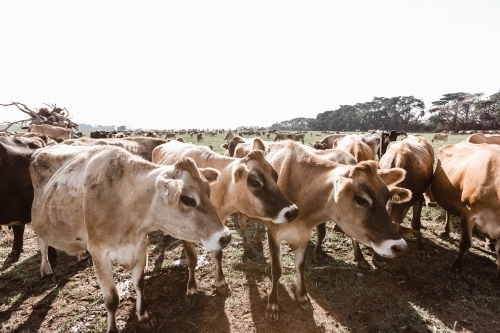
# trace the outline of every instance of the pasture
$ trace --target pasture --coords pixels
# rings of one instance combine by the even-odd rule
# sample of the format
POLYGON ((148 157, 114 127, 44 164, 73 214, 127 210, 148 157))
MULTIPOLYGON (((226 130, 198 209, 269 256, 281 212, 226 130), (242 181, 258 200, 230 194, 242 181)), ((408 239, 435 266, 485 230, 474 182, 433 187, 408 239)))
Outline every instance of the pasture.
MULTIPOLYGON (((319 264, 313 261, 313 250, 316 239, 312 234, 306 264, 306 283, 313 310, 302 310, 296 301, 295 288, 294 256, 287 244, 280 244, 284 268, 279 290, 281 312, 278 324, 268 324, 264 316, 271 284, 270 260, 266 239, 261 250, 253 248, 254 223, 248 223, 249 240, 253 250, 251 256, 243 257, 242 239, 236 215, 232 215, 227 224, 232 234, 232 241, 224 251, 223 268, 232 293, 226 298, 214 294, 214 266, 212 256, 201 246, 197 246, 199 267, 195 272, 204 295, 197 306, 191 309, 184 304, 188 271, 182 264, 185 257, 180 241, 157 232, 150 234, 146 275, 146 300, 157 321, 155 332, 231 332, 235 333, 300 332, 500 332, 500 282, 495 276, 497 261, 495 253, 485 250, 485 237, 475 231, 471 250, 465 255, 463 277, 460 281, 449 278, 447 272, 458 253, 459 230, 458 217, 453 217, 450 237, 441 237, 446 213, 440 208, 424 208, 422 214, 422 231, 426 253, 423 257, 417 255, 415 239, 407 239, 408 251, 390 262, 389 268, 360 271, 354 262, 351 241, 344 233, 336 229, 333 223, 327 223, 327 234, 322 247, 329 257, 319 264)), ((74 258, 59 251, 58 266, 54 269, 57 279, 57 285, 39 278, 40 256, 35 234, 29 224, 26 228, 23 252, 19 261, 0 270, 0 332, 106 332, 106 312, 100 290, 92 268, 81 267, 74 258)), ((115 264, 113 274, 121 296, 116 321, 121 332, 140 332, 135 313, 135 292, 130 280, 131 274, 115 264)), ((4 227, 0 230, 0 260, 4 261, 12 246, 12 231, 4 227)), ((215 151, 222 153, 223 133, 199 143, 187 135, 181 136, 188 142, 213 146, 215 151)), ((322 138, 325 134, 316 133, 305 135, 306 144, 322 138)), ((449 135, 448 143, 457 143, 465 139, 468 135, 449 135)), ((444 142, 440 141, 432 143, 436 154, 444 142)), ((369 262, 372 254, 363 246, 363 253, 369 262)), ((411 209, 403 225, 410 227, 411 209)), ((429 142, 433 134, 423 134, 429 142)))

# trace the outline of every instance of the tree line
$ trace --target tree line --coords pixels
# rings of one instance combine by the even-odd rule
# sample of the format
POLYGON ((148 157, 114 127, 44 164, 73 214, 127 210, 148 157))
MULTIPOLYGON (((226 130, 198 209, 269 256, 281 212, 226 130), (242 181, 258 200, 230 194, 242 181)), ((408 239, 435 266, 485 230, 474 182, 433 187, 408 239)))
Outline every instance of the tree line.
POLYGON ((341 105, 338 109, 320 113, 314 118, 296 118, 272 124, 271 129, 283 130, 346 131, 353 131, 357 129, 367 131, 371 129, 400 130, 410 132, 427 132, 447 130, 451 131, 485 129, 500 129, 500 91, 486 98, 483 93, 469 93, 459 92, 446 94, 437 101, 432 102, 430 108, 426 109, 425 104, 422 100, 411 96, 401 96, 389 98, 381 97, 374 97, 372 101, 350 105, 341 105))

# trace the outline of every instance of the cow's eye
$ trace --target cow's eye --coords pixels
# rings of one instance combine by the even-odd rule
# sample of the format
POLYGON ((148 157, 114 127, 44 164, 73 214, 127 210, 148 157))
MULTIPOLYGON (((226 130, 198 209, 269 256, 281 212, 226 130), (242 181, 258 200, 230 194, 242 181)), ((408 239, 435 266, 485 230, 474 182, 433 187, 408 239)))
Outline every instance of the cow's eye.
POLYGON ((354 199, 356 203, 357 204, 363 207, 367 207, 369 204, 367 200, 359 196, 355 196, 354 199))
POLYGON ((196 201, 192 198, 188 196, 181 196, 180 198, 184 205, 192 207, 195 207, 196 205, 196 201))
POLYGON ((258 189, 262 188, 262 186, 261 182, 260 182, 256 180, 251 180, 249 183, 251 184, 249 185, 256 189, 258 189))

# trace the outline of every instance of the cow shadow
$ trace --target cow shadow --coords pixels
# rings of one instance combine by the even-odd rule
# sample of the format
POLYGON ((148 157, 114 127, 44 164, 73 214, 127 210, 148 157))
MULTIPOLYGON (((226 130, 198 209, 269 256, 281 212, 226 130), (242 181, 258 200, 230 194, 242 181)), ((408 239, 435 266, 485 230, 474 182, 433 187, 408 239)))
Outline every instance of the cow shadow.
MULTIPOLYGON (((366 332, 418 332, 431 331, 434 320, 440 321, 451 330, 483 332, 491 331, 491 321, 491 315, 488 310, 479 310, 476 301, 481 300, 490 300, 492 289, 500 298, 500 292, 495 274, 496 269, 495 254, 490 252, 486 258, 475 251, 469 251, 464 258, 463 278, 459 281, 448 277, 448 270, 458 254, 458 243, 459 235, 455 233, 450 237, 441 237, 440 231, 431 231, 433 237, 424 239, 426 255, 422 256, 417 253, 416 240, 407 240, 409 247, 407 252, 389 262, 389 266, 383 270, 377 269, 370 271, 334 271, 330 272, 307 270, 308 285, 315 286, 307 290, 310 296, 331 319, 329 325, 338 322, 348 330, 366 332), (486 295, 478 295, 483 289, 486 295), (429 315, 435 318, 429 320, 429 315)), ((494 299, 481 305, 487 308, 494 306, 495 302, 494 299)), ((472 247, 484 254, 484 249, 477 246, 472 247)), ((364 247, 363 252, 368 260, 368 250, 364 247)))
MULTIPOLYGON (((185 303, 185 297, 188 278, 188 270, 186 266, 173 266, 164 264, 173 258, 184 259, 185 255, 181 241, 169 236, 165 236, 160 232, 156 232, 149 235, 150 244, 154 247, 148 250, 148 254, 155 257, 152 270, 146 276, 145 290, 146 300, 150 311, 156 319, 156 326, 153 331, 184 332, 195 332, 206 331, 229 332, 230 328, 229 322, 225 313, 225 306, 226 298, 213 294, 213 288, 212 284, 214 271, 214 263, 198 268, 195 273, 199 286, 199 292, 198 303, 194 306, 190 306, 185 303), (180 254, 173 256, 167 252, 180 246, 182 250, 180 254), (207 329, 211 324, 216 321, 217 330, 207 329)), ((126 324, 120 331, 125 332, 132 332, 141 331, 138 324, 134 296, 120 302, 128 309, 126 324)))
POLYGON ((44 294, 49 290, 51 291, 35 304, 30 304, 29 308, 31 312, 27 319, 16 328, 17 332, 32 331, 39 331, 39 330, 54 302, 58 296, 60 291, 71 279, 75 275, 84 269, 77 261, 76 257, 67 255, 63 252, 58 251, 58 266, 53 269, 57 280, 56 284, 47 279, 41 279, 39 270, 40 266, 41 256, 40 251, 24 259, 22 254, 19 261, 9 266, 9 270, 2 273, 0 280, 2 289, 1 293, 3 298, 11 300, 10 306, 5 310, 0 313, 0 322, 5 323, 14 316, 17 311, 25 311, 26 306, 25 303, 28 299, 44 294))

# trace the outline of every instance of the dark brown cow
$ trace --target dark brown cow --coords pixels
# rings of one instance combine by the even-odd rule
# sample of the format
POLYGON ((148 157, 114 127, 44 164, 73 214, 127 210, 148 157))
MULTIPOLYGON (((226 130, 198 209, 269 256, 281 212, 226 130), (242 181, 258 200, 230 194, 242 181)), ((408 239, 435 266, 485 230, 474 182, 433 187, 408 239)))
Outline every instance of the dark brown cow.
POLYGON ((198 133, 197 136, 197 142, 202 142, 203 140, 203 135, 202 133, 198 133))
MULTIPOLYGON (((38 142, 28 138, 16 137, 8 137, 0 136, 0 225, 5 225, 12 226, 14 237, 12 249, 4 263, 5 266, 18 260, 22 251, 23 243, 23 235, 26 223, 31 222, 31 209, 33 201, 33 188, 29 172, 29 166, 31 157, 34 152, 44 146, 38 142)), ((52 248, 51 253, 51 262, 55 264, 55 252, 52 248)))
POLYGON ((500 237, 500 177, 500 146, 495 144, 475 144, 467 142, 462 142, 455 145, 445 145, 439 150, 438 161, 431 186, 434 197, 438 204, 451 214, 461 216, 460 227, 461 236, 459 246, 459 253, 452 265, 449 273, 451 277, 458 279, 462 276, 463 257, 466 251, 471 247, 472 230, 475 225, 491 240, 496 240, 495 251, 499 260, 496 275, 500 279, 500 237))

